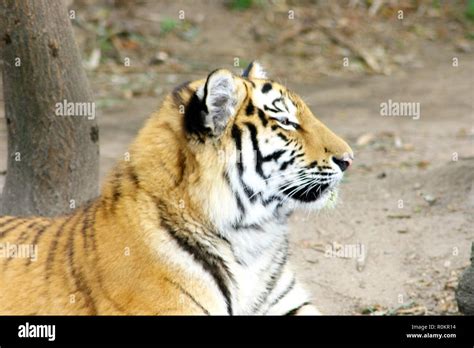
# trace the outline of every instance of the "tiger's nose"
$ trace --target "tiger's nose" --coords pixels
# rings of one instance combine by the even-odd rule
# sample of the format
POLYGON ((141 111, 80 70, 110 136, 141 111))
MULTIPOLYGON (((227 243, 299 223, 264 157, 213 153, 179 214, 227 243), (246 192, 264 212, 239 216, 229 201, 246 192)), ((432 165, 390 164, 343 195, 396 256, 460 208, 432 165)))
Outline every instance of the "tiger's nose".
POLYGON ((341 170, 343 173, 352 163, 353 159, 353 155, 351 154, 345 153, 344 156, 339 158, 334 156, 332 157, 333 161, 341 170))

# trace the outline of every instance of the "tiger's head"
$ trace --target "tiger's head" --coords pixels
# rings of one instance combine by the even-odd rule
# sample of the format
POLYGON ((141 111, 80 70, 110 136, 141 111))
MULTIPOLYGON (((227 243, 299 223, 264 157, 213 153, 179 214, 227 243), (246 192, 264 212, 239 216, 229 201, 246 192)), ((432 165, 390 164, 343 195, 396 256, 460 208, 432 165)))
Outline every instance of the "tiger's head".
MULTIPOLYGON (((280 84, 268 79, 260 65, 254 61, 244 72, 242 76, 237 76, 225 69, 214 70, 206 79, 186 84, 176 89, 168 99, 175 109, 182 109, 173 121, 160 111, 155 121, 162 124, 161 137, 168 130, 172 130, 175 145, 168 143, 167 152, 171 147, 187 145, 178 151, 182 169, 176 171, 176 175, 185 175, 187 195, 197 198, 198 203, 220 226, 230 222, 233 226, 258 224, 265 220, 287 214, 300 206, 318 209, 335 199, 337 186, 353 159, 353 153, 349 145, 318 120, 299 96, 280 84)), ((166 172, 171 173, 175 170, 171 167, 166 172)))

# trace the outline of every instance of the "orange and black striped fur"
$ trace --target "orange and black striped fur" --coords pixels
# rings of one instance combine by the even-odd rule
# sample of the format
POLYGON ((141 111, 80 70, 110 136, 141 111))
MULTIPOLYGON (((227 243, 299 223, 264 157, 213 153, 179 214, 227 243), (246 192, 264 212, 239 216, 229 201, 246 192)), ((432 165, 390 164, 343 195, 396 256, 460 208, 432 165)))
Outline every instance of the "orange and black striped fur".
POLYGON ((318 314, 311 300, 294 276, 288 263, 288 234, 286 224, 289 215, 299 207, 320 209, 335 199, 337 186, 352 159, 351 148, 321 123, 298 96, 280 84, 268 79, 258 63, 252 63, 242 77, 225 70, 216 70, 205 79, 182 85, 166 98, 160 110, 152 115, 130 148, 130 161, 120 161, 107 179, 98 198, 70 215, 56 218, 19 218, 7 216, 0 218, 0 247, 30 245, 37 248, 36 258, 4 257, 0 260, 0 314, 77 314, 81 315, 126 314, 172 315, 177 314, 318 314))

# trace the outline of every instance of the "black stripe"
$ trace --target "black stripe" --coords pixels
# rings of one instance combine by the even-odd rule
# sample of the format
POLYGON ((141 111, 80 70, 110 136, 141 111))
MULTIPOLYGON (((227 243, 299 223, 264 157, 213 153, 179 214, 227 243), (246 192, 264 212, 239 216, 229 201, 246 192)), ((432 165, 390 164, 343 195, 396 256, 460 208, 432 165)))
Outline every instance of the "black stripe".
POLYGON ((273 195, 267 198, 263 199, 262 198, 262 203, 265 207, 266 206, 274 202, 274 201, 278 201, 282 199, 281 198, 277 196, 273 195))
MULTIPOLYGON (((242 133, 240 129, 237 125, 233 125, 231 132, 231 135, 235 142, 237 151, 237 159, 238 163, 237 164, 238 166, 242 166, 243 165, 241 159, 242 144, 242 140, 241 135, 242 133)), ((239 171, 240 172, 241 172, 240 168, 239 171)))
POLYGON ((258 231, 262 231, 262 229, 261 225, 257 224, 242 224, 239 222, 235 223, 232 223, 232 228, 236 230, 243 229, 250 229, 258 231))
POLYGON ((307 305, 310 305, 310 302, 304 302, 304 303, 297 307, 291 310, 285 314, 283 315, 286 316, 292 316, 297 315, 298 311, 303 307, 307 305))
POLYGON ((276 161, 287 151, 284 150, 278 150, 264 157, 263 160, 264 162, 268 162, 273 160, 276 161))
POLYGON ((267 125, 268 121, 266 117, 265 118, 265 113, 260 109, 258 109, 258 116, 261 121, 263 126, 265 127, 267 125))
POLYGON ((21 218, 15 217, 8 217, 6 220, 1 223, 0 224, 0 229, 7 226, 9 224, 14 221, 17 221, 21 218))
POLYGON ((112 197, 112 204, 111 202, 112 207, 112 211, 115 211, 115 207, 117 203, 121 196, 121 180, 122 174, 118 169, 115 174, 115 176, 113 180, 112 197))
MULTIPOLYGON (((92 292, 85 279, 82 272, 75 267, 75 262, 74 258, 75 252, 75 247, 74 243, 76 234, 75 226, 71 226, 69 234, 67 247, 68 253, 68 261, 71 272, 71 276, 73 280, 75 286, 78 291, 84 295, 84 299, 88 308, 92 310, 92 315, 97 314, 97 308, 94 300, 92 294, 92 292)), ((82 213, 87 216, 87 210, 82 213)), ((84 225, 87 221, 87 218, 85 218, 84 225)))
POLYGON ((46 269, 45 274, 45 278, 48 280, 50 276, 52 271, 51 267, 53 264, 55 256, 59 241, 59 237, 62 233, 66 224, 72 220, 76 215, 74 214, 70 214, 72 215, 67 216, 65 220, 59 227, 52 241, 50 248, 49 247, 48 257, 45 264, 46 269))
POLYGON ((270 274, 268 283, 266 284, 265 291, 259 296, 258 301, 253 308, 253 313, 257 312, 266 301, 273 290, 277 282, 281 278, 288 256, 288 242, 287 240, 283 243, 281 248, 277 250, 278 255, 282 257, 279 261, 275 261, 276 255, 272 258, 271 263, 266 269, 270 269, 271 266, 276 262, 277 266, 271 274, 270 274))
POLYGON ((20 222, 4 230, 0 233, 0 238, 1 238, 5 237, 8 233, 14 230, 18 227, 31 220, 25 219, 27 220, 21 219, 20 222))
POLYGON ((271 108, 266 105, 264 105, 264 110, 266 111, 270 111, 274 113, 279 113, 283 111, 278 108, 274 108, 276 109, 271 108))
POLYGON ((251 139, 254 151, 256 155, 256 171, 259 175, 265 179, 266 179, 262 169, 263 157, 261 153, 258 145, 257 134, 257 130, 255 126, 251 123, 246 123, 246 125, 250 131, 251 139))
MULTIPOLYGON (((95 270, 94 274, 97 278, 98 285, 104 296, 116 309, 124 314, 129 315, 131 314, 123 305, 118 303, 112 298, 108 292, 104 287, 103 283, 102 272, 99 268, 99 260, 97 254, 97 242, 95 236, 95 226, 93 222, 89 230, 89 236, 92 241, 91 246, 92 244, 92 253, 88 253, 88 256, 92 254, 93 258, 93 263, 95 270)), ((92 214, 92 221, 96 221, 97 212, 99 208, 98 204, 94 206, 92 214)))
MULTIPOLYGON (((37 233, 34 238, 32 242, 32 245, 38 245, 39 241, 39 240, 41 236, 51 224, 50 224, 48 220, 48 224, 45 225, 40 228, 37 232, 37 233)), ((32 261, 30 257, 25 265, 30 265, 32 261)))
POLYGON ((288 141, 288 138, 282 133, 277 133, 277 136, 281 138, 282 140, 287 141, 288 141))
MULTIPOLYGON (((29 235, 29 229, 33 227, 38 227, 38 222, 36 221, 32 221, 20 235, 18 239, 15 241, 15 245, 17 245, 17 247, 21 244, 28 239, 29 235)), ((13 258, 14 257, 8 257, 7 259, 6 257, 4 264, 8 264, 13 258)), ((31 257, 27 259, 31 260, 31 257)))
POLYGON ((285 290, 272 302, 268 308, 267 312, 273 307, 291 291, 294 287, 296 283, 296 281, 294 277, 292 280, 285 290))
POLYGON ((253 115, 255 111, 255 109, 254 105, 253 105, 251 100, 249 98, 249 101, 246 108, 246 115, 249 116, 253 115))
POLYGON ((190 235, 183 235, 183 231, 174 228, 170 225, 162 218, 161 225, 178 244, 181 248, 193 256, 209 274, 213 277, 225 300, 229 316, 233 314, 232 307, 232 303, 230 291, 228 287, 226 278, 231 278, 229 271, 222 258, 209 252, 204 245, 194 238, 193 240, 190 235))
POLYGON ((83 241, 85 250, 87 247, 87 235, 91 222, 89 214, 89 211, 92 205, 89 205, 85 207, 83 211, 84 217, 82 221, 82 225, 81 232, 83 236, 83 241))
POLYGON ((241 177, 240 176, 240 180, 243 187, 243 189, 245 193, 251 202, 254 202, 257 198, 258 195, 255 194, 254 191, 243 182, 243 178, 241 177))
POLYGON ((237 192, 235 192, 235 196, 238 208, 242 215, 245 215, 245 207, 240 196, 237 192))
POLYGON ((295 159, 294 157, 289 160, 281 164, 283 165, 280 166, 280 170, 284 170, 290 165, 294 163, 295 159))
POLYGON ((236 144, 237 156, 236 161, 237 159, 237 166, 240 178, 243 174, 243 170, 242 151, 242 133, 240 129, 237 125, 233 125, 231 132, 231 134, 236 144))
POLYGON ((320 172, 316 174, 319 176, 326 177, 330 177, 334 175, 333 173, 324 172, 320 172))
POLYGON ((206 315, 210 315, 210 312, 200 303, 185 289, 178 283, 173 281, 168 278, 165 278, 166 282, 167 281, 177 288, 188 297, 190 298, 192 302, 202 310, 206 315))
POLYGON ((279 112, 283 112, 283 110, 279 108, 279 107, 274 104, 277 104, 275 103, 279 101, 284 105, 283 97, 282 99, 280 96, 280 98, 273 100, 272 105, 275 109, 276 110, 279 112))
POLYGON ((95 224, 97 213, 98 208, 99 206, 98 205, 94 205, 94 208, 91 214, 92 214, 92 219, 90 219, 94 222, 90 224, 90 228, 89 229, 88 236, 86 231, 86 237, 90 238, 91 242, 92 248, 94 255, 96 255, 97 247, 97 245, 95 235, 95 224))
MULTIPOLYGON (((253 203, 257 198, 253 191, 243 180, 243 174, 244 168, 243 170, 242 149, 242 132, 238 126, 234 125, 231 132, 233 138, 236 144, 237 154, 237 167, 239 174, 239 179, 243 187, 244 191, 248 197, 253 203)), ((243 209, 243 204, 240 203, 243 209)), ((239 204, 239 200, 237 203, 239 204)), ((258 158, 258 153, 257 156, 258 158)))
MULTIPOLYGON (((29 236, 29 231, 27 230, 33 227, 38 227, 38 223, 35 221, 26 227, 26 228, 20 235, 18 239, 15 242, 15 244, 21 244, 27 240, 29 236)), ((39 226, 41 226, 40 224, 39 226)))
MULTIPOLYGON (((287 112, 289 113, 289 109, 286 102, 285 97, 284 99, 283 94, 281 90, 280 89, 281 98, 280 98, 287 112)), ((296 126, 295 128, 297 128, 296 126)))
POLYGON ((233 186, 231 183, 228 173, 224 173, 224 177, 225 181, 226 181, 235 197, 238 208, 242 215, 246 214, 245 213, 245 207, 240 197, 239 193, 234 191, 233 186))

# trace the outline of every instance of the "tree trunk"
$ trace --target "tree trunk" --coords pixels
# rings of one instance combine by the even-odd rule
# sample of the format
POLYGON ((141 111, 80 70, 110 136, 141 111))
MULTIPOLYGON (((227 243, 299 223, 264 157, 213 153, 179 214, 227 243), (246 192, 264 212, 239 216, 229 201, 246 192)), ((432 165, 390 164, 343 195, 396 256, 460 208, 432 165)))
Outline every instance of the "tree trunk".
POLYGON ((458 306, 460 312, 466 315, 474 315, 474 241, 471 246, 471 265, 464 271, 459 279, 459 283, 456 292, 456 298, 458 306))
POLYGON ((51 216, 69 212, 98 194, 99 159, 98 127, 95 117, 95 104, 74 38, 69 16, 63 2, 47 0, 0 0, 1 54, 3 62, 3 81, 5 108, 8 134, 8 167, 0 210, 2 215, 38 215, 51 216), (62 110, 58 103, 65 104, 71 109, 62 110))

